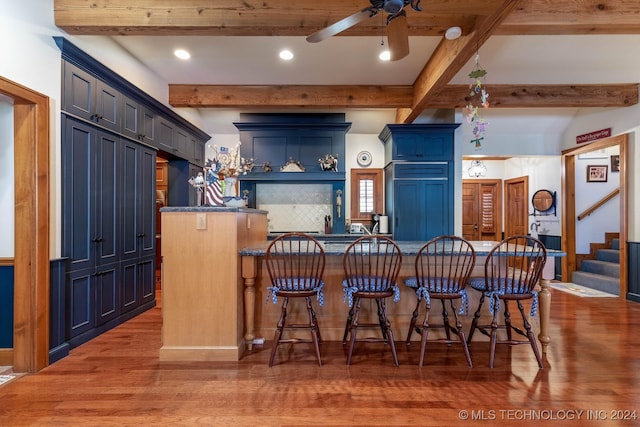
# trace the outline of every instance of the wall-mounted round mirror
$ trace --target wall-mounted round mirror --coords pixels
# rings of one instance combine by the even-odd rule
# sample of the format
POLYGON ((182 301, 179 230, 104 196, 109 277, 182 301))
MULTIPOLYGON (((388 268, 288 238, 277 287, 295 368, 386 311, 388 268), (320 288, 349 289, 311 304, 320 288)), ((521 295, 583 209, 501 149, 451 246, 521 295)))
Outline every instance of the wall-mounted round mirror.
POLYGON ((555 205, 555 194, 548 190, 543 189, 535 192, 532 198, 532 203, 535 210, 542 212, 546 212, 552 209, 555 205))

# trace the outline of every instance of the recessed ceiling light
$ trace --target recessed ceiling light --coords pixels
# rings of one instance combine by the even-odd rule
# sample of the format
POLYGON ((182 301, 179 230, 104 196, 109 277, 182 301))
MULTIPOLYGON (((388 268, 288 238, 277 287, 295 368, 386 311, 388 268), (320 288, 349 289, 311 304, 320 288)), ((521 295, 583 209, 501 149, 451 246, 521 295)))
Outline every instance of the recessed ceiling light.
POLYGON ((462 33, 461 27, 455 26, 447 29, 445 33, 445 38, 448 40, 454 40, 460 37, 462 33))
POLYGON ((384 50, 386 51, 382 51, 379 55, 379 59, 383 61, 389 61, 391 55, 389 50, 384 50))
POLYGON ((174 55, 178 58, 184 60, 190 59, 191 56, 189 52, 183 49, 177 49, 174 51, 174 55))
POLYGON ((285 50, 280 51, 279 56, 282 59, 287 61, 293 59, 294 55, 293 54, 290 50, 285 49, 285 50))

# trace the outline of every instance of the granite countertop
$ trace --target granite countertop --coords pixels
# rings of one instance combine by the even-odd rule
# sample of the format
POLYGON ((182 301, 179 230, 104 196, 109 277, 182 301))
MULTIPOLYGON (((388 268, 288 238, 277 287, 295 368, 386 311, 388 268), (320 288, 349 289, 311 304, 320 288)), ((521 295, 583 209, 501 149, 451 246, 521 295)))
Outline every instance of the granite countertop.
MULTIPOLYGON (((337 243, 327 243, 321 242, 326 256, 343 256, 347 248, 351 242, 337 243)), ((396 241, 403 255, 416 255, 425 242, 409 241, 396 241)), ((264 256, 267 248, 270 243, 268 240, 259 244, 248 247, 242 248, 239 253, 242 256, 264 256)), ((488 241, 472 241, 471 243, 477 256, 486 256, 490 251, 498 242, 488 241)), ((567 255, 562 251, 547 249, 547 253, 548 257, 561 256, 567 255)))
POLYGON ((222 206, 218 207, 214 206, 168 206, 160 208, 160 212, 233 212, 256 213, 261 213, 266 215, 268 211, 250 208, 238 207, 228 207, 222 206))

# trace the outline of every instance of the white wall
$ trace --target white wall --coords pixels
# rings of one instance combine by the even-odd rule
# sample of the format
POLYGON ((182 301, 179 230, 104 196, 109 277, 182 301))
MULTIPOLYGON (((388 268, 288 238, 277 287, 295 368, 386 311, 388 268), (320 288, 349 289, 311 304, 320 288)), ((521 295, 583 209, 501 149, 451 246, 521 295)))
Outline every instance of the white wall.
MULTIPOLYGON (((61 90, 61 53, 53 40, 53 36, 64 36, 88 54, 125 78, 161 102, 168 104, 168 84, 133 58, 110 38, 98 37, 76 37, 67 35, 54 25, 53 0, 0 0, 0 49, 4 57, 0 61, 0 76, 36 91, 50 98, 51 121, 50 131, 51 149, 51 237, 51 258, 59 257, 61 252, 60 189, 60 139, 61 135, 60 120, 61 90)), ((198 119, 197 112, 191 111, 190 118, 198 119)), ((13 225, 9 234, 13 235, 13 225)))
POLYGON ((533 215, 534 211, 532 203, 532 198, 535 192, 542 189, 548 190, 552 192, 556 192, 556 215, 543 215, 529 216, 530 229, 533 222, 538 223, 538 234, 554 235, 557 236, 561 235, 561 220, 562 210, 559 202, 561 194, 561 160, 560 156, 549 156, 545 157, 533 157, 511 158, 505 161, 505 172, 504 179, 509 179, 522 176, 528 176, 528 186, 529 190, 528 205, 528 212, 533 215))
MULTIPOLYGON (((611 172, 610 155, 619 154, 619 147, 611 147, 598 153, 589 153, 587 158, 583 156, 577 156, 576 161, 575 175, 576 213, 578 215, 587 209, 619 187, 620 183, 619 172, 611 172), (587 165, 608 166, 608 176, 606 182, 587 182, 587 165)), ((604 242, 605 232, 618 232, 620 228, 620 212, 619 208, 620 197, 616 196, 588 217, 576 222, 576 252, 583 254, 590 253, 589 242, 604 242)))
POLYGON ((634 165, 640 164, 640 152, 637 148, 637 142, 640 129, 640 104, 628 107, 611 110, 600 109, 580 111, 568 127, 563 136, 563 149, 576 148, 576 136, 601 129, 612 128, 612 135, 629 133, 628 168, 628 202, 629 208, 627 213, 628 221, 628 240, 634 242, 640 241, 640 197, 636 194, 640 189, 640 173, 634 165))
POLYGON ((14 255, 14 227, 15 219, 14 210, 15 206, 14 201, 14 145, 13 108, 12 104, 0 96, 0 218, 3 218, 0 222, 0 258, 12 258, 14 255))

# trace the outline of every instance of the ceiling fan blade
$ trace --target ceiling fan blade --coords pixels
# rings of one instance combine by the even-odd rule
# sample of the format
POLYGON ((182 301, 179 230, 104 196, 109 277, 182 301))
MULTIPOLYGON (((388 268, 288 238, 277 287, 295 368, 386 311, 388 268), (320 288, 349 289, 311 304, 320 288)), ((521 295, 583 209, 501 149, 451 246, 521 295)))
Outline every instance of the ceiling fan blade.
POLYGON ((390 53, 391 55, 390 60, 393 61, 399 60, 407 56, 409 53, 408 26, 406 15, 400 15, 388 22, 387 29, 387 35, 390 53))
POLYGON ((305 39, 309 42, 314 43, 322 41, 343 31, 371 17, 378 12, 373 10, 369 7, 358 12, 324 28, 310 35, 305 39))

